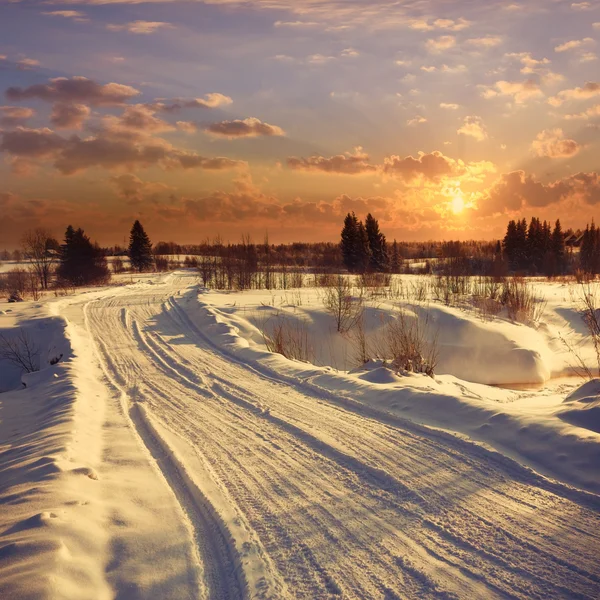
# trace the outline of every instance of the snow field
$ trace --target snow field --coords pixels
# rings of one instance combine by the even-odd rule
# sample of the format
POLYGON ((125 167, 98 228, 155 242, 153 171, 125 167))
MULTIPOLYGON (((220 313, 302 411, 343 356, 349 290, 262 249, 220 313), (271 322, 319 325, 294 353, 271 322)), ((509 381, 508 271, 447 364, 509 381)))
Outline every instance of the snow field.
MULTIPOLYGON (((597 552, 600 541, 600 503, 597 494, 598 435, 555 416, 572 402, 594 403, 596 388, 587 388, 563 402, 572 382, 545 392, 516 392, 465 381, 453 376, 395 375, 381 363, 373 363, 351 374, 290 360, 266 351, 249 315, 251 294, 200 293, 191 273, 156 277, 124 287, 79 294, 50 305, 53 313, 63 315, 73 354, 65 361, 40 373, 27 389, 0 395, 0 432, 20 430, 0 452, 0 468, 18 469, 22 491, 0 478, 0 502, 10 505, 0 532, 0 569, 10 568, 10 578, 0 577, 8 597, 183 598, 596 598, 600 592, 597 552), (85 547, 84 575, 47 558, 37 546, 24 559, 10 544, 26 544, 26 537, 12 526, 41 513, 56 514, 79 528, 36 526, 27 531, 41 544, 54 535, 72 556, 79 547, 85 547), (77 486, 65 488, 60 474, 39 482, 33 465, 19 453, 20 440, 28 437, 33 445, 46 436, 57 444, 57 456, 78 472, 69 474, 77 486), (56 422, 41 423, 20 408, 47 406, 50 390, 62 397, 66 392, 51 385, 70 385, 71 398, 62 439, 56 422), (60 573, 71 596, 55 591, 56 573, 60 573), (523 464, 578 486, 582 491, 538 474, 523 464), (483 446, 448 431, 459 432, 487 442, 483 446), (9 408, 16 397, 19 426, 9 408), (15 492, 28 502, 10 504, 15 492), (32 490, 48 485, 40 499, 32 490)), ((34 522, 57 521, 45 515, 34 522)))

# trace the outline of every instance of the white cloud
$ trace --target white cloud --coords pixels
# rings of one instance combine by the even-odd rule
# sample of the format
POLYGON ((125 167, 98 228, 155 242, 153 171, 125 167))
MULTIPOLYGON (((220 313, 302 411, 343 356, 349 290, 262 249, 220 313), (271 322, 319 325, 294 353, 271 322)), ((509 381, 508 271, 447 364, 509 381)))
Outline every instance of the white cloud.
POLYGON ((595 43, 593 39, 588 37, 580 40, 572 40, 559 45, 553 49, 558 53, 560 53, 580 48, 583 46, 587 46, 591 45, 595 43))
POLYGON ((105 27, 111 31, 127 31, 136 34, 151 34, 156 32, 161 29, 171 29, 175 27, 172 24, 167 22, 155 22, 139 20, 120 25, 114 24, 109 24, 105 27))
POLYGON ((464 120, 463 124, 457 131, 456 133, 472 137, 478 141, 484 141, 488 136, 486 129, 481 118, 477 116, 467 116, 464 120))
POLYGON ((472 38, 467 40, 465 44, 478 48, 483 48, 485 49, 495 47, 501 44, 503 40, 501 36, 485 36, 487 37, 472 38))
POLYGON ((434 53, 439 53, 445 50, 453 48, 456 44, 456 40, 455 36, 449 35, 445 35, 434 39, 430 39, 426 42, 426 46, 429 52, 434 53))
POLYGON ((534 154, 538 156, 553 158, 568 158, 574 156, 579 152, 580 148, 579 144, 574 140, 566 138, 562 129, 557 128, 550 130, 545 130, 538 134, 535 140, 532 142, 531 149, 534 154))

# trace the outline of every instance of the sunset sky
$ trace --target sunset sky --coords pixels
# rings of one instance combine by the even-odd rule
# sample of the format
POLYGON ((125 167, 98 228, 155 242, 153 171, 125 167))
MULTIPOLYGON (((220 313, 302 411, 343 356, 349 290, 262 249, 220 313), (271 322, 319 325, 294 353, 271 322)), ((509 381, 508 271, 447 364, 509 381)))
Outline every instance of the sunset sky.
POLYGON ((25 229, 44 224, 60 237, 68 223, 81 227, 103 244, 122 243, 134 218, 140 218, 154 241, 198 242, 218 234, 234 242, 245 232, 260 240, 267 231, 273 242, 336 240, 346 211, 375 214, 389 240, 490 239, 502 236, 508 218, 537 216, 553 220, 560 217, 564 227, 581 227, 600 212, 600 1, 529 0, 525 1, 437 0, 187 0, 0 0, 0 248, 14 247, 25 229))

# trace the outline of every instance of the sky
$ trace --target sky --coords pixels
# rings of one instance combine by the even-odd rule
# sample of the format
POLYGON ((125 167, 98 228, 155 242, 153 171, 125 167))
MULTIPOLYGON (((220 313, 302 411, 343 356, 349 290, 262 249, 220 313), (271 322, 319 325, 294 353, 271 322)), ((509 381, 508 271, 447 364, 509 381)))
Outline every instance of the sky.
POLYGON ((68 224, 82 228, 102 244, 123 244, 134 219, 140 219, 153 239, 194 244, 218 236, 235 243, 245 233, 260 241, 267 233, 272 242, 337 240, 345 214, 352 210, 361 218, 371 211, 388 238, 408 241, 438 239, 497 239, 503 235, 508 219, 536 216, 578 229, 600 215, 600 0, 573 2, 558 0, 184 0, 0 0, 0 248, 15 247, 25 230, 43 225, 60 238, 68 224))

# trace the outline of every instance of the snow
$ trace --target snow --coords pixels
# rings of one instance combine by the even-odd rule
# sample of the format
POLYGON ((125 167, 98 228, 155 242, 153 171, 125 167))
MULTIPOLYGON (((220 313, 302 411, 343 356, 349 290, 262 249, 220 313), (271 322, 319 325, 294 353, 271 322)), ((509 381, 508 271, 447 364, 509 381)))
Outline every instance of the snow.
MULTIPOLYGON (((393 371, 382 357, 357 366, 351 342, 332 328, 332 317, 324 312, 320 291, 219 293, 202 290, 193 272, 123 278, 124 285, 83 291, 63 298, 1 306, 0 330, 28 327, 42 346, 43 370, 23 378, 25 388, 9 374, 11 390, 0 395, 0 598, 224 598, 596 598, 600 593, 597 553, 600 527, 600 433, 591 426, 600 395, 600 380, 580 386, 580 380, 564 377, 569 360, 558 334, 580 347, 585 360, 591 360, 568 289, 559 284, 540 284, 549 306, 539 327, 514 324, 502 317, 486 322, 472 311, 414 302, 403 307, 407 315, 427 310, 436 326, 443 349, 437 376, 393 371), (315 364, 291 360, 267 351, 257 324, 279 313, 308 325, 315 364), (535 384, 539 389, 503 389, 487 383, 535 384), (46 359, 58 350, 65 356, 54 366, 46 359)), ((376 340, 386 319, 392 319, 399 299, 379 299, 368 307, 367 334, 376 340)))

